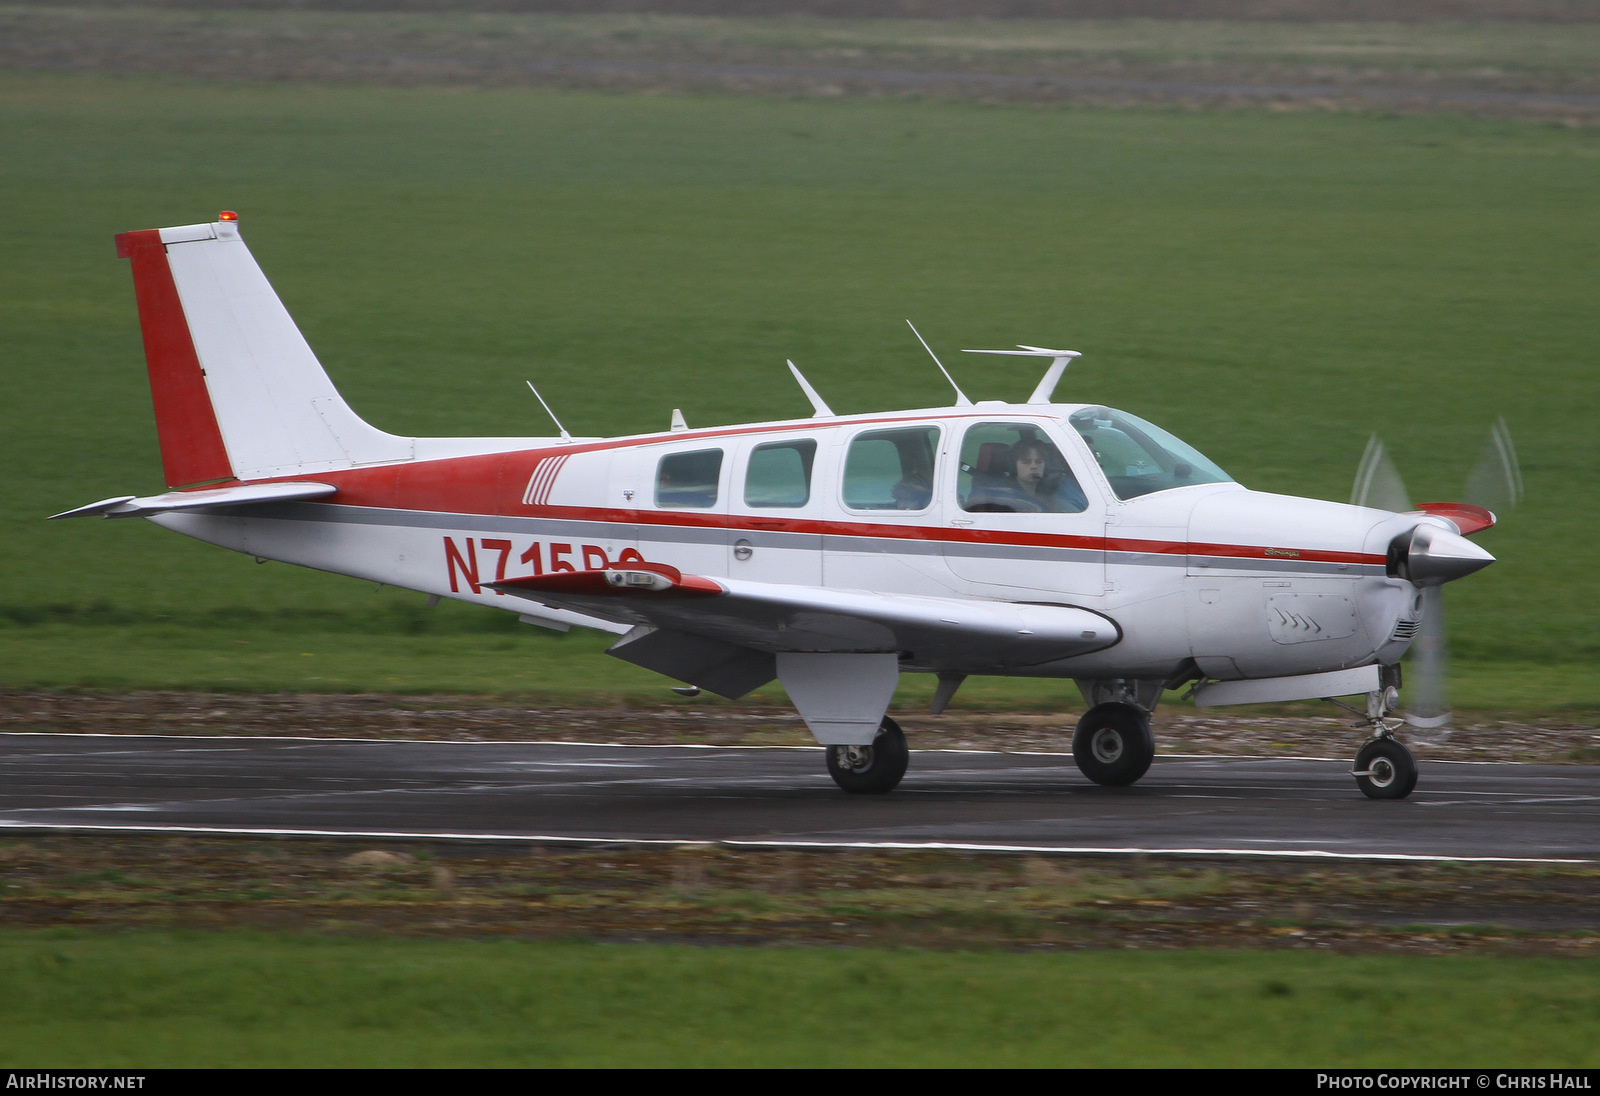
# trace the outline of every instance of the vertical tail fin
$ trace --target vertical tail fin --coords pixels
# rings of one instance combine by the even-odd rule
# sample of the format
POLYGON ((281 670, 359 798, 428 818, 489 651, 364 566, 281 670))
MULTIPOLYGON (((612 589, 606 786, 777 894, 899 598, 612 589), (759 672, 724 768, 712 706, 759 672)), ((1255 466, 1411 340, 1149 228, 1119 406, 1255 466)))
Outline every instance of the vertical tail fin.
POLYGON ((226 215, 216 223, 123 233, 117 237, 118 256, 131 259, 166 482, 174 487, 234 478, 248 480, 298 475, 412 458, 414 440, 383 433, 359 418, 342 399, 240 237, 236 218, 226 215))

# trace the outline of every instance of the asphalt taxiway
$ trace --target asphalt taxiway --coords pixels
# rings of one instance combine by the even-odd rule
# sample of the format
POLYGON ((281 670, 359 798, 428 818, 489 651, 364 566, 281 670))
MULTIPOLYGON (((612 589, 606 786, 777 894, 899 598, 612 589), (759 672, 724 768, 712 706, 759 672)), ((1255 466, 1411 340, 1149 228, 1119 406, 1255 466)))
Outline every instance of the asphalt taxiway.
POLYGON ((1600 766, 1423 762, 1417 791, 1406 801, 1369 801, 1357 791, 1348 759, 1160 756, 1139 785, 1115 790, 1089 784, 1060 754, 916 751, 903 785, 888 796, 847 796, 826 775, 821 749, 789 747, 620 746, 543 742, 460 742, 11 734, 0 736, 0 830, 38 829, 419 837, 579 843, 718 842, 734 845, 859 846, 1441 859, 1600 860, 1600 766))

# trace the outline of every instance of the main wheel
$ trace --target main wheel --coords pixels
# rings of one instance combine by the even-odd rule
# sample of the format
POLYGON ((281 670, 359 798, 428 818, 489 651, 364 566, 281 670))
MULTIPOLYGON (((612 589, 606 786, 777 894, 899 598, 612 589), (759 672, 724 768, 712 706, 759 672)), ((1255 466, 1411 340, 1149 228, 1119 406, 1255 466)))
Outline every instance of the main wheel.
POLYGON ((1073 740, 1073 754, 1080 771, 1094 783, 1109 786, 1126 786, 1134 783, 1146 773, 1153 759, 1154 742, 1147 715, 1138 708, 1126 703, 1111 702, 1092 707, 1078 722, 1073 740))
POLYGON ((1357 754, 1354 770, 1358 787, 1367 797, 1375 799, 1403 799, 1411 793, 1417 783, 1417 767, 1412 754, 1403 744, 1390 737, 1381 737, 1368 742, 1357 754))
POLYGON ((897 786, 908 768, 909 752, 903 732, 896 722, 885 716, 872 745, 833 745, 826 748, 827 768, 833 780, 846 792, 861 794, 884 794, 897 786))

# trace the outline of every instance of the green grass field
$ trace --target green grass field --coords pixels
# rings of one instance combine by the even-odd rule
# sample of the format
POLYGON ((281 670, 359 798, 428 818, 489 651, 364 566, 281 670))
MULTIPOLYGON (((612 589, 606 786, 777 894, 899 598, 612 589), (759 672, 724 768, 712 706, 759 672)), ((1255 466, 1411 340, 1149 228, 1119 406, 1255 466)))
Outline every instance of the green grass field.
POLYGON ((1210 952, 965 953, 788 948, 717 948, 512 941, 381 940, 244 933, 90 934, 51 930, 0 933, 0 1057, 15 1067, 508 1066, 1124 1066, 1385 1067, 1594 1067, 1598 1062, 1593 1034, 1600 1012, 1596 961, 1210 952))
MULTIPOLYGON (((807 407, 782 366, 792 356, 839 410, 948 403, 948 391, 902 325, 916 318, 937 349, 1040 341, 1084 349, 1061 394, 1125 407, 1176 430, 1251 487, 1343 500, 1369 432, 1383 433, 1416 498, 1455 498, 1496 414, 1507 417, 1521 452, 1529 497, 1510 521, 1482 538, 1500 563, 1450 590, 1458 695, 1475 707, 1596 709, 1600 633, 1593 517, 1600 492, 1595 290, 1600 281, 1600 130, 1468 118, 1074 109, 953 103, 252 84, 0 74, 0 454, 8 471, 0 527, 0 686, 543 691, 575 698, 668 684, 588 653, 598 645, 509 626, 484 609, 420 610, 421 597, 241 558, 134 522, 43 522, 44 515, 113 494, 161 489, 128 268, 113 257, 114 232, 201 220, 237 208, 251 247, 351 403, 380 427, 411 434, 542 434, 549 426, 522 383, 533 378, 575 433, 610 434, 661 428, 675 405, 696 425, 796 416, 807 407)), ((1023 398, 1036 371, 945 354, 974 398, 1023 398)))
MULTIPOLYGON (((1600 130, 1464 117, 1080 108, 950 102, 259 83, 7 73, 0 86, 0 688, 514 692, 574 703, 665 698, 665 680, 602 656, 599 636, 555 636, 490 612, 239 557, 133 522, 43 522, 43 516, 103 497, 162 488, 128 268, 113 257, 112 234, 240 212, 251 247, 356 410, 397 433, 538 435, 549 426, 522 383, 533 378, 575 433, 611 434, 662 428, 677 405, 694 425, 795 416, 807 407, 782 366, 792 356, 840 411, 943 404, 949 393, 902 325, 913 317, 939 350, 1034 341, 1083 349, 1062 396, 1113 403, 1171 427, 1252 487, 1343 500, 1369 432, 1384 434, 1417 499, 1456 497, 1494 416, 1505 415, 1521 448, 1529 498, 1484 541, 1502 562, 1450 591, 1458 701, 1469 708, 1600 714, 1596 505, 1600 500, 1596 294, 1600 262, 1600 130)), ((133 930, 0 932, 0 1058, 16 1066, 694 1064, 1595 1066, 1594 960, 1180 951, 1023 953, 692 947, 133 930)), ((1400 30, 1355 42, 1351 72, 1394 49, 1420 80, 1478 69, 1482 33, 1443 53, 1400 30)), ((1505 49, 1580 89, 1593 79, 1571 34, 1529 31, 1505 49)), ((1023 398, 1036 371, 944 354, 974 398, 1023 398)), ((1228 44, 1187 38, 1161 48, 1229 49, 1232 68, 1266 73, 1291 49, 1271 26, 1228 44)), ((961 704, 1073 704, 1069 683, 970 682, 961 704)), ((832 49, 810 25, 772 49, 832 49)), ((892 43, 859 42, 869 61, 907 47, 902 27, 892 43)), ((1060 40, 1050 63, 1072 64, 1076 45, 1060 40)), ((968 44, 927 45, 938 64, 968 44)), ((929 683, 912 680, 900 699, 926 698, 929 683)))

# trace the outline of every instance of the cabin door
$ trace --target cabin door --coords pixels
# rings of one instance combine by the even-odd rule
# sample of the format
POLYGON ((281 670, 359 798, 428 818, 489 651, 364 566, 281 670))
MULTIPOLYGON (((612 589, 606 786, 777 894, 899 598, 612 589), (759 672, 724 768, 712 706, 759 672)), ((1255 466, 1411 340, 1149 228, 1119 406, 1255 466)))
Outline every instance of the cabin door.
POLYGON ((965 582, 965 593, 1023 601, 1080 604, 1097 601, 1103 594, 1106 567, 1104 545, 1106 506, 1093 479, 1081 474, 1079 449, 1045 422, 1019 420, 967 422, 953 453, 952 491, 946 500, 944 550, 952 574, 965 582))

